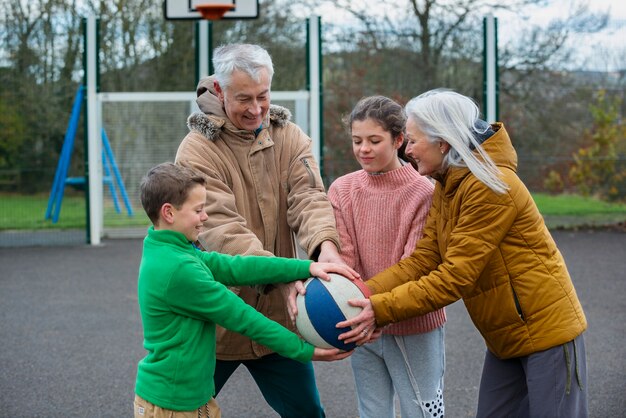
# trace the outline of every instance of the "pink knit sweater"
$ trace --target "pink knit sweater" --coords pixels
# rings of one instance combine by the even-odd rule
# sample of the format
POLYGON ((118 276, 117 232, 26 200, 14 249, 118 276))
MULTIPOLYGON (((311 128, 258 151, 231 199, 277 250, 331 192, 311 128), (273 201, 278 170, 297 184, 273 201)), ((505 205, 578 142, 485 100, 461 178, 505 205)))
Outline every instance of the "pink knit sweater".
MULTIPOLYGON (((341 254, 346 263, 355 269, 366 280, 414 252, 417 240, 422 236, 422 230, 431 204, 434 187, 430 180, 416 172, 411 165, 407 164, 401 168, 381 174, 369 174, 361 170, 340 177, 329 187, 328 196, 333 206, 341 243, 341 254)), ((384 333, 399 335, 404 335, 427 332, 443 325, 446 320, 444 308, 431 313, 386 326, 384 333)))

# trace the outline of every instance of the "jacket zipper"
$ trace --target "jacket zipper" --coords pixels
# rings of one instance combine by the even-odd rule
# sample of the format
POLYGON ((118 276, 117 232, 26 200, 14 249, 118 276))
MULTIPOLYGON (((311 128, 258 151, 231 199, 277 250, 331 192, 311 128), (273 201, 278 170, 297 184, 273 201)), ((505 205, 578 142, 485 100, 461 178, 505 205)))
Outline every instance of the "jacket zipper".
POLYGON ((515 291, 512 285, 511 284, 511 288, 515 305, 517 312, 519 316, 522 321, 525 321, 525 318, 523 313, 521 307, 519 300, 515 291))
POLYGON ((315 178, 313 172, 307 159, 307 158, 302 157, 301 160, 306 169, 308 173, 309 179, 309 183, 311 187, 315 187, 315 178))

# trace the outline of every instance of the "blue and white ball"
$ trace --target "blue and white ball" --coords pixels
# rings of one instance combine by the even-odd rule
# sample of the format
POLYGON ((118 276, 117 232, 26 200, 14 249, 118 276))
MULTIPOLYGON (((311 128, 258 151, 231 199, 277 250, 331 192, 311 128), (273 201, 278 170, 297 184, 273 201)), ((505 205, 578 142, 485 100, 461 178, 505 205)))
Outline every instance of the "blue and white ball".
POLYGON ((325 281, 315 277, 309 278, 305 283, 306 295, 298 295, 296 300, 298 312, 296 319, 296 326, 299 332, 306 341, 317 347, 326 348, 337 348, 347 351, 355 348, 356 344, 352 343, 346 344, 338 339, 339 335, 350 330, 350 327, 340 328, 335 327, 337 323, 354 317, 360 313, 362 308, 349 305, 347 301, 353 299, 366 299, 370 292, 361 280, 352 281, 340 275, 331 273, 331 281, 325 281))

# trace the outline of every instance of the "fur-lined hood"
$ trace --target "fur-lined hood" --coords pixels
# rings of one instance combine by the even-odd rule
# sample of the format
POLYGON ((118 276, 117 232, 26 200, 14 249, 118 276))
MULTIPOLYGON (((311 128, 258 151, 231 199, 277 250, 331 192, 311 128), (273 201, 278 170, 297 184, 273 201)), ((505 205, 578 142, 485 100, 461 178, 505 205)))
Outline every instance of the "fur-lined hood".
MULTIPOLYGON (((197 89, 197 104, 202 112, 197 112, 190 115, 187 121, 187 125, 190 130, 198 132, 210 140, 214 140, 218 137, 220 130, 225 129, 234 130, 238 129, 231 124, 213 87, 214 81, 214 76, 203 78, 199 83, 197 89)), ((268 115, 263 123, 264 127, 269 125, 270 123, 279 127, 284 127, 291 119, 291 112, 287 108, 276 105, 270 105, 268 115)))

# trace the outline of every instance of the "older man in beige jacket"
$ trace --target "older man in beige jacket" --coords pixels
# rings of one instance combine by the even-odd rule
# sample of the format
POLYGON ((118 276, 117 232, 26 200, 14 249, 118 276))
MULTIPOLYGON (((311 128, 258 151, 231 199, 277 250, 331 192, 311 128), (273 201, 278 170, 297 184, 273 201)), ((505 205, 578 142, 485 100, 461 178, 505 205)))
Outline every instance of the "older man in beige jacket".
MULTIPOLYGON (((209 215, 198 241, 205 250, 234 254, 248 254, 296 257, 296 245, 301 246, 310 258, 344 263, 338 253, 339 241, 332 208, 326 196, 317 163, 312 155, 310 138, 296 125, 289 120, 291 115, 287 109, 270 105, 270 90, 273 68, 269 54, 259 46, 237 44, 216 48, 213 60, 216 75, 200 80, 197 91, 197 102, 202 112, 191 115, 188 120, 189 132, 180 145, 175 162, 202 172, 207 178, 207 196, 206 211, 209 215)), ((283 417, 323 417, 324 413, 315 382, 312 363, 304 365, 281 356, 243 336, 218 328, 215 385, 217 393, 241 363, 248 368, 268 403, 283 417)), ((268 286, 264 288, 246 287, 232 288, 242 299, 268 317, 293 330, 283 288, 268 286)))

